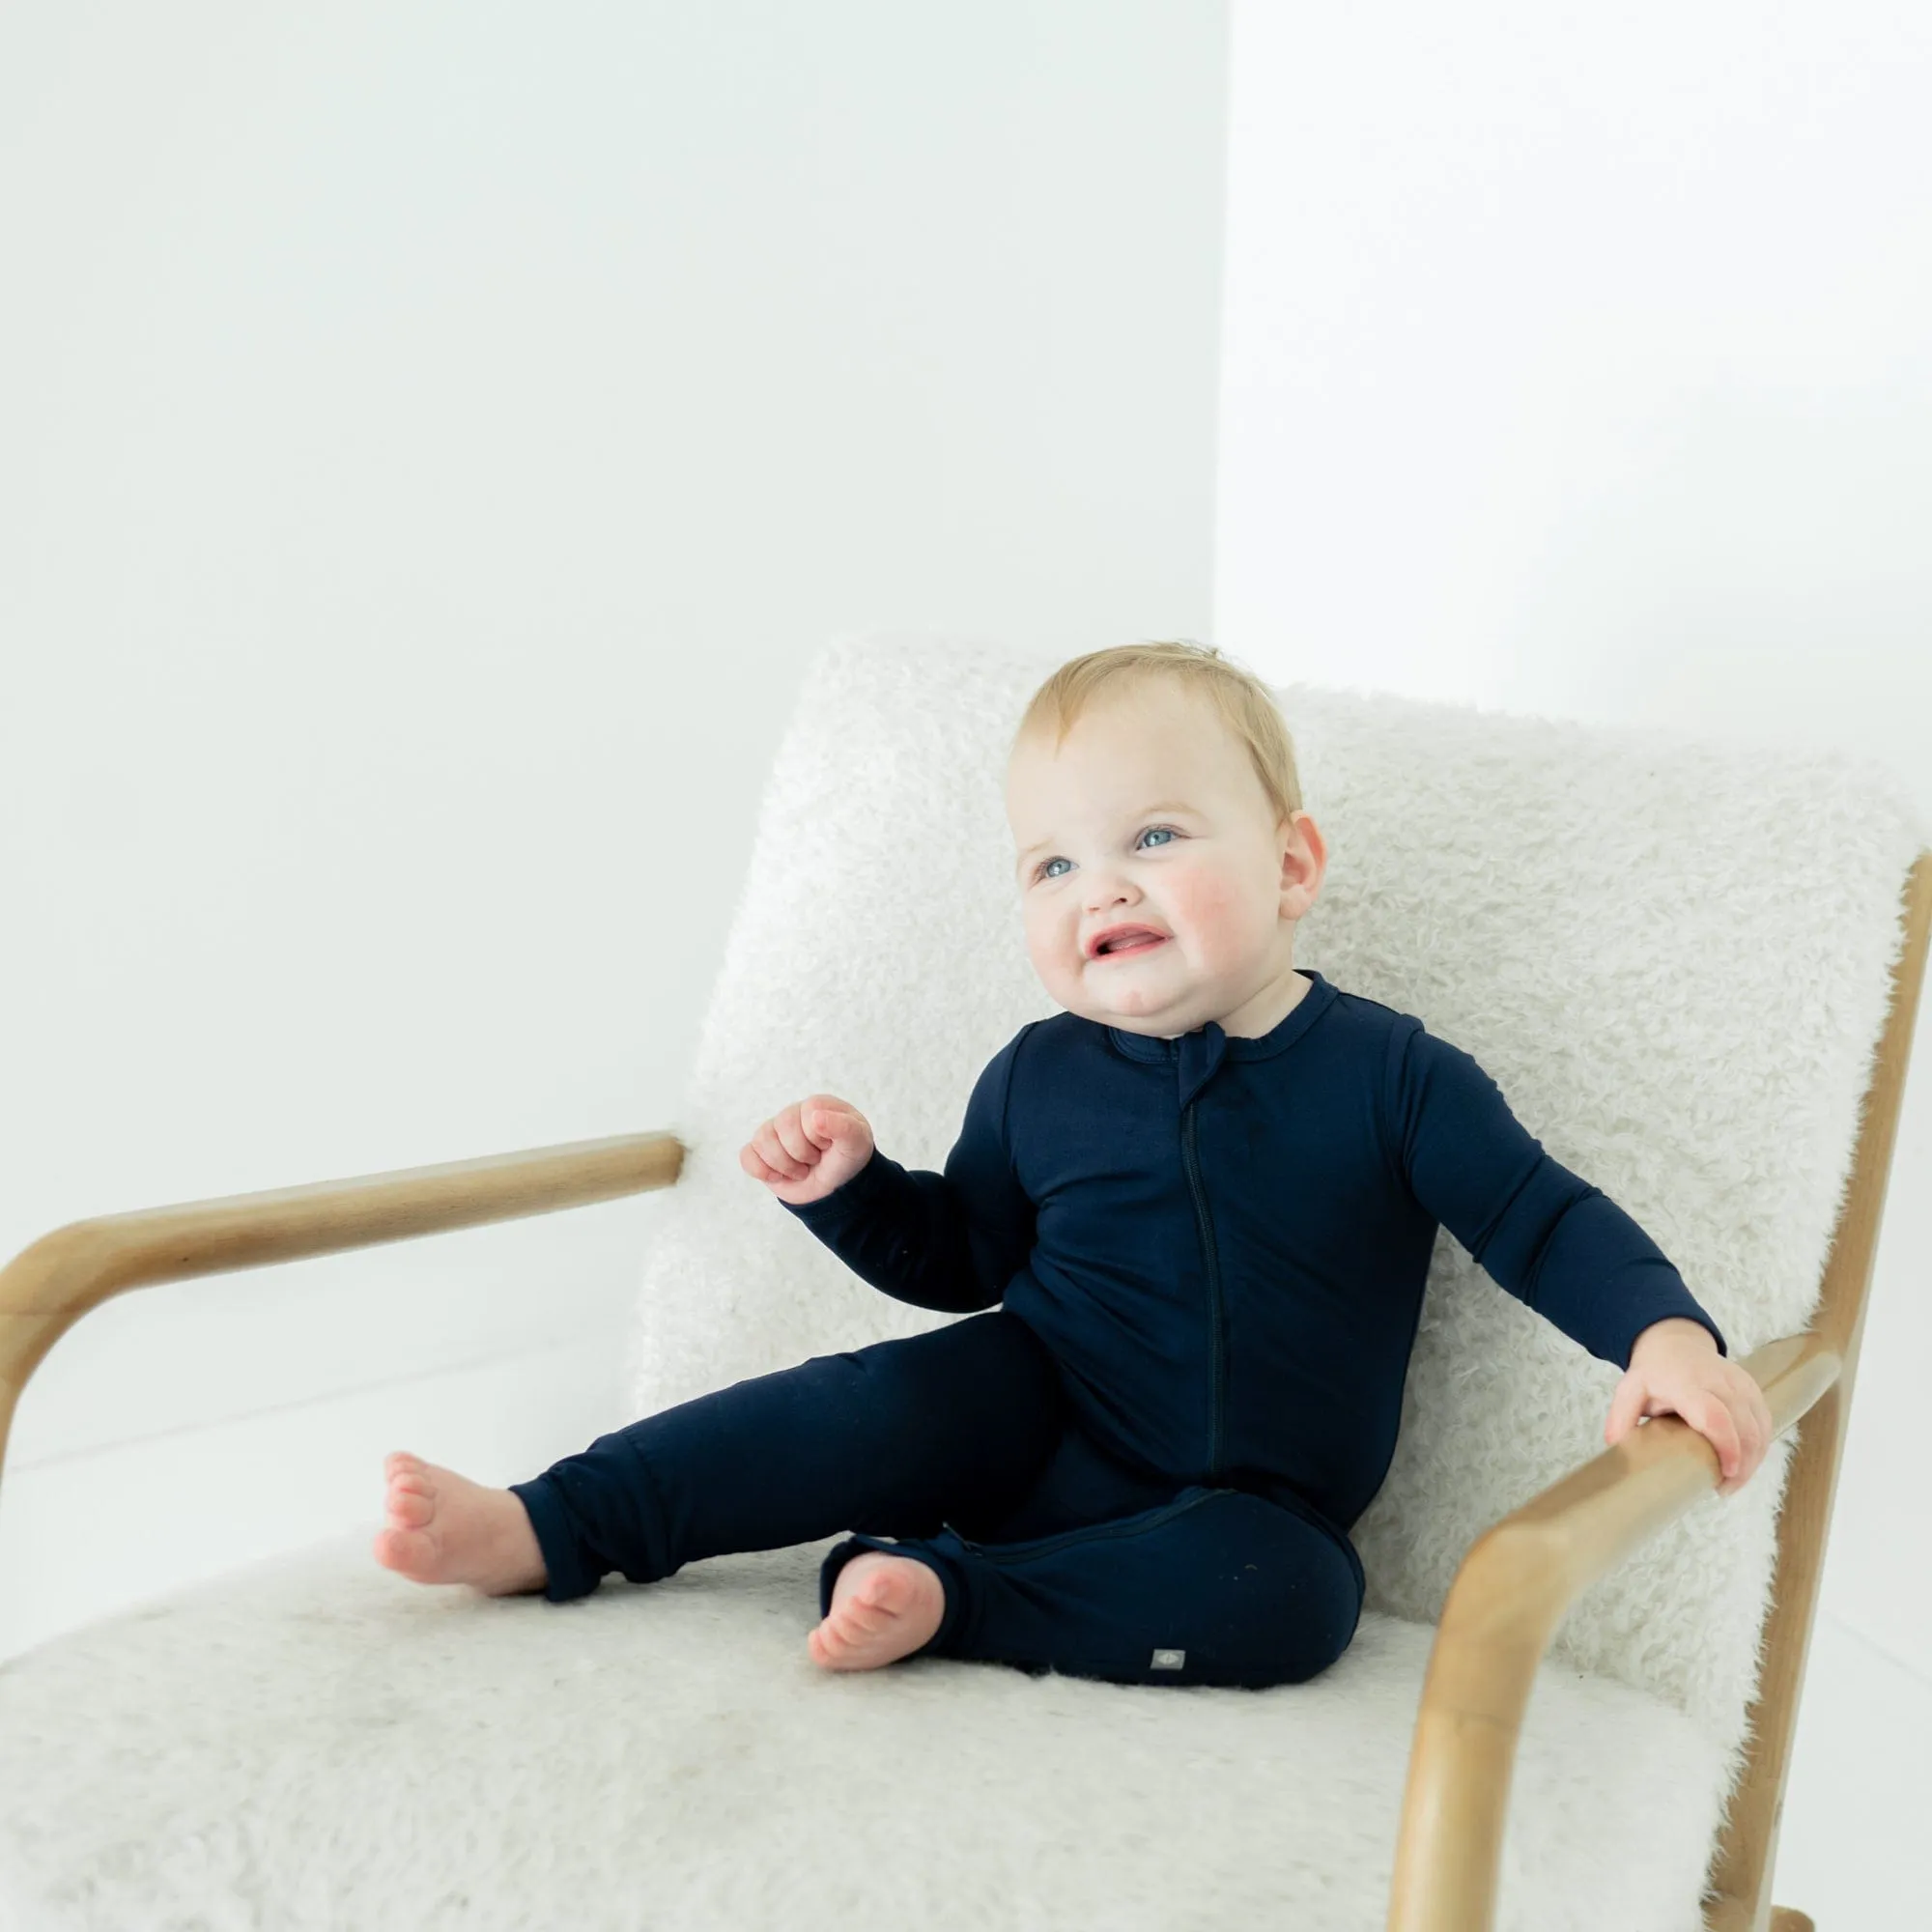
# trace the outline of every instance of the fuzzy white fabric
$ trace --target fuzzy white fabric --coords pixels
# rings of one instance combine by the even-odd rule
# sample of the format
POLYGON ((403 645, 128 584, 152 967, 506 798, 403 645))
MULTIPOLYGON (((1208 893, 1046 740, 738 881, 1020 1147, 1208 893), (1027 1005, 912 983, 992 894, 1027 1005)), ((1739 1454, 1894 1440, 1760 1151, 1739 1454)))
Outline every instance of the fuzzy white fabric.
MULTIPOLYGON (((863 1675, 820 1672, 806 1654, 824 1544, 709 1559, 647 1587, 614 1578, 571 1605, 421 1589, 369 1563, 366 1531, 226 1576, 0 1664, 0 1932, 90 1928, 1003 1927, 1166 1932, 1264 1922, 1370 1932, 1384 1922, 1404 1777, 1435 1617, 1463 1554, 1486 1527, 1597 1453, 1617 1373, 1505 1293, 1439 1236, 1388 1480, 1355 1529, 1370 1596, 1352 1647, 1316 1681, 1263 1691, 1112 1685, 928 1657, 863 1675)), ((1677 1264, 1740 1357, 1810 1319, 1885 1008, 1905 872, 1927 833, 1884 767, 1293 684, 1279 688, 1330 866, 1295 957, 1471 1051, 1549 1151, 1626 1207, 1677 1264)), ((743 1378, 950 1321, 872 1292, 742 1174, 735 1153, 757 1121, 812 1090, 851 1098, 905 1165, 941 1168, 974 1076, 1024 1021, 1056 1011, 1025 960, 1000 789, 1012 724, 1052 662, 923 633, 836 639, 814 658, 774 769, 685 1106, 670 1126, 691 1151, 678 1186, 654 1194, 631 1383, 639 1415, 743 1378)), ((1745 1741, 1790 1440, 1733 1499, 1709 1497, 1574 1606, 1540 1671, 1515 1774, 1496 1923, 1507 1932, 1700 1932, 1699 1894, 1745 1741)))

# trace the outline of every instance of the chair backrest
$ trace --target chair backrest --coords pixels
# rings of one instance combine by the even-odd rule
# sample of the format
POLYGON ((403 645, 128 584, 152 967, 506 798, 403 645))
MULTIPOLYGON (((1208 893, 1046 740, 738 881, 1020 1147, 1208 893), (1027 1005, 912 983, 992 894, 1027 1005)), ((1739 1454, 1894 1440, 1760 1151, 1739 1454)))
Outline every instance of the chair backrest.
MULTIPOLYGON (((1420 1020, 1477 1058, 1549 1153, 1609 1195, 1649 1232, 1724 1330, 1734 1359, 1807 1325, 1852 1157, 1858 1115, 1887 1008, 1904 879, 1925 834, 1908 794, 1882 765, 1838 753, 1776 752, 1296 683, 1276 687, 1329 862, 1320 899, 1297 930, 1296 963, 1420 1020)), ((1002 788, 1007 753, 1023 704, 1057 661, 927 633, 836 638, 812 659, 764 792, 754 847, 675 1132, 689 1150, 680 1181, 652 1202, 631 1387, 639 1416, 753 1375, 954 1321, 884 1297, 851 1273, 741 1170, 737 1152, 760 1120, 813 1091, 835 1092, 867 1113, 882 1150, 910 1168, 942 1168, 978 1072, 1024 1022, 1059 1011, 1026 959, 1002 788)), ((1354 1531, 1373 1609, 1433 1623, 1467 1547, 1493 1522, 1596 1453, 1618 1373, 1504 1291, 1438 1230, 1393 1466, 1354 1531)), ((1655 1691, 1735 1751, 1753 1693, 1791 1435, 1739 1493, 1705 1500, 1574 1605, 1550 1654, 1655 1691)))

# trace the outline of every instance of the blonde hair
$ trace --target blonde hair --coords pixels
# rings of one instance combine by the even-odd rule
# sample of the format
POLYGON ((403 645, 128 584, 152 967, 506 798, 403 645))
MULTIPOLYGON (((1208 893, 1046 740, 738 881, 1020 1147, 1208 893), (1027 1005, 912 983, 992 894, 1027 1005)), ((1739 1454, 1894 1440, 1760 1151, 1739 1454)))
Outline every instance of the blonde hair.
POLYGON ((1270 688, 1257 675, 1214 647, 1187 639, 1149 640, 1089 652, 1059 667, 1034 694, 1014 734, 1014 747, 1031 737, 1051 735, 1057 753, 1077 720, 1105 696, 1124 696, 1161 680, 1200 696, 1211 704, 1247 753, 1279 822, 1304 809, 1292 737, 1270 688))

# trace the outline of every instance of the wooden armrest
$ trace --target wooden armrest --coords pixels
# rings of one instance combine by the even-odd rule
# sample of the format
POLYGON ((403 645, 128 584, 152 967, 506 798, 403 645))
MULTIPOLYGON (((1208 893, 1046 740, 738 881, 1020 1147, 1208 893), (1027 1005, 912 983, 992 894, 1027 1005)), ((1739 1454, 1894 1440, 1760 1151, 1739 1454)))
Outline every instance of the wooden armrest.
MULTIPOLYGON (((1673 1413, 1654 1416, 1487 1530, 1468 1549, 1447 1595, 1430 1661, 1409 1762, 1387 1924, 1388 1932, 1468 1932, 1492 1924, 1498 1863, 1520 1727, 1540 1662, 1565 1611, 1585 1589, 1716 1487, 1722 1474, 1715 1445, 1673 1413)), ((1809 1332, 1769 1343, 1742 1362, 1763 1390, 1777 1436, 1792 1427, 1838 1378, 1843 1360, 1832 1338, 1809 1332)))
POLYGON ((617 1136, 109 1215, 68 1224, 38 1239, 0 1271, 0 1470, 17 1401, 30 1377, 56 1341, 78 1318, 117 1293, 154 1283, 240 1269, 580 1206, 675 1183, 687 1151, 673 1134, 656 1132, 617 1136))

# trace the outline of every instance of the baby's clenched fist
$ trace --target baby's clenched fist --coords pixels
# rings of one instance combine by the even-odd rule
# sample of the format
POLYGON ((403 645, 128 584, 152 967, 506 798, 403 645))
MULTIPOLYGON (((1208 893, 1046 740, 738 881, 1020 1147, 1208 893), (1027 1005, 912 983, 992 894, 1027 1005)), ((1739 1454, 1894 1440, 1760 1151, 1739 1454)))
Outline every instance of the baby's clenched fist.
POLYGON ((863 1169, 870 1159, 876 1144, 869 1123, 858 1110, 833 1094, 818 1094, 789 1106, 762 1123, 740 1151, 740 1167, 788 1206, 801 1207, 822 1199, 863 1169))

